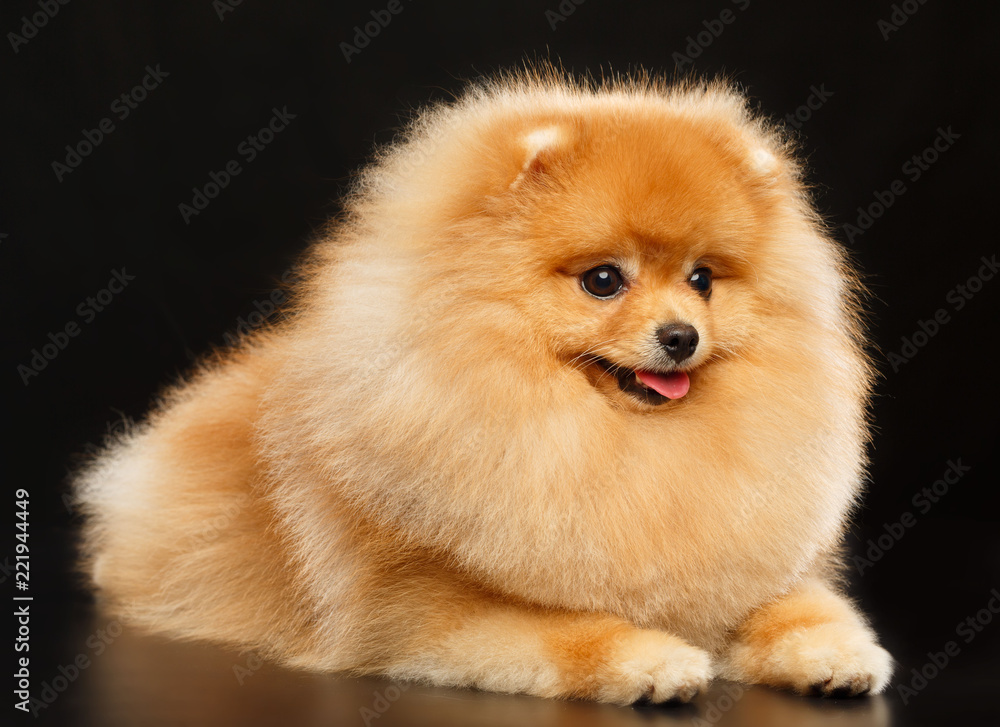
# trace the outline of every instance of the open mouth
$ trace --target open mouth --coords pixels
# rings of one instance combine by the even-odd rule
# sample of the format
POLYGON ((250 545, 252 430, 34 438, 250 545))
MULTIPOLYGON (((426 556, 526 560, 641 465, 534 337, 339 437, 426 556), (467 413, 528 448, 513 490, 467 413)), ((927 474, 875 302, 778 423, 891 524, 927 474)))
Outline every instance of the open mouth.
POLYGON ((600 357, 595 357, 594 362, 617 381, 619 387, 622 391, 630 394, 651 405, 659 405, 671 400, 683 398, 688 392, 690 387, 690 378, 685 371, 676 371, 665 373, 643 370, 634 370, 614 364, 600 357))

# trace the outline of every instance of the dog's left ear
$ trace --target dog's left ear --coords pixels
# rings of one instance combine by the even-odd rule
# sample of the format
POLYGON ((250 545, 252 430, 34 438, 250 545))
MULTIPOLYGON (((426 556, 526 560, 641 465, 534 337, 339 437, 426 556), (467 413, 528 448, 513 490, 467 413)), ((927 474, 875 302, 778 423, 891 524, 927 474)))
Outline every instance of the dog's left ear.
POLYGON ((535 129, 522 137, 523 161, 520 171, 510 185, 510 190, 533 183, 543 181, 556 165, 559 158, 566 153, 569 141, 568 131, 562 127, 555 125, 535 129))

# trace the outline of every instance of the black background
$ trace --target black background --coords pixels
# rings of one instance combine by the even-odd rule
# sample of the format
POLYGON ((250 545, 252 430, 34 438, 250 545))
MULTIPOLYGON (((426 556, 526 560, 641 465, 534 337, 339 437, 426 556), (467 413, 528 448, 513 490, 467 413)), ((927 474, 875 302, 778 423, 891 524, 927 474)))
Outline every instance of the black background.
MULTIPOLYGON (((990 688, 999 684, 1000 624, 990 623, 968 645, 956 633, 957 624, 986 606, 1000 579, 997 480, 997 317, 1000 280, 988 281, 957 311, 949 295, 1000 250, 994 227, 997 159, 997 5, 928 1, 885 38, 877 23, 895 12, 889 1, 857 6, 764 2, 617 3, 589 0, 565 16, 558 4, 410 2, 348 63, 340 46, 387 3, 244 2, 220 17, 212 3, 76 2, 67 4, 16 51, 1 42, 0 271, 3 295, 4 470, 10 506, 0 557, 14 558, 14 489, 30 490, 33 671, 38 685, 85 648, 90 601, 71 575, 73 517, 63 498, 74 455, 89 450, 126 417, 140 418, 154 392, 257 310, 324 220, 338 212, 337 200, 377 143, 389 142, 410 109, 460 91, 465 80, 535 58, 558 60, 575 72, 625 71, 636 66, 671 75, 694 37, 729 7, 736 16, 682 71, 734 77, 765 112, 780 120, 808 101, 814 87, 832 95, 797 128, 819 208, 856 258, 870 289, 871 339, 883 376, 876 391, 870 487, 849 537, 858 554, 909 510, 917 520, 863 575, 852 567, 853 588, 899 663, 895 683, 883 699, 896 723, 929 723, 996 713, 990 688), (905 706, 897 687, 949 640, 957 640, 962 652, 905 706), (177 208, 235 157, 244 170, 187 225, 177 208), (296 117, 250 164, 236 148, 284 106, 296 117), (60 182, 52 167, 107 116, 116 128, 60 182), (72 320, 82 330, 25 385, 18 369, 72 320), (898 178, 907 188, 862 235, 848 235, 844 228, 898 178), (157 65, 169 75, 122 121, 110 106, 157 65), (911 501, 958 460, 971 469, 924 514, 911 501), (893 366, 888 359, 942 307, 951 318, 907 362, 893 366), (79 305, 106 287, 115 269, 135 279, 89 322, 76 313, 79 305), (902 167, 934 142, 941 127, 959 136, 915 182, 902 167)), ((96 719, 100 711, 82 686, 73 685, 44 718, 96 719)), ((0 32, 22 34, 23 17, 40 11, 37 1, 4 4, 0 32)), ((491 703, 470 701, 465 723, 487 720, 491 703)))

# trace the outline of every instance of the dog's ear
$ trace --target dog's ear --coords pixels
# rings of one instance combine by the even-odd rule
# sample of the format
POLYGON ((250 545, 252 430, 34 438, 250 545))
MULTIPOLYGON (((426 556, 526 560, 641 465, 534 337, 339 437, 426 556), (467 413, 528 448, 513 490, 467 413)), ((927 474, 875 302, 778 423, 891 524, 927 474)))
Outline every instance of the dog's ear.
POLYGON ((510 185, 511 190, 530 184, 544 181, 568 151, 569 137, 568 131, 561 126, 551 125, 532 130, 521 139, 522 163, 521 169, 510 185))
POLYGON ((750 150, 749 159, 749 164, 752 171, 762 177, 772 177, 777 176, 780 172, 780 163, 776 156, 769 150, 761 146, 750 150))
POLYGON ((744 164, 744 171, 749 181, 755 185, 764 188, 771 188, 798 177, 798 171, 793 161, 779 149, 773 149, 758 142, 751 144, 746 153, 746 160, 744 164))

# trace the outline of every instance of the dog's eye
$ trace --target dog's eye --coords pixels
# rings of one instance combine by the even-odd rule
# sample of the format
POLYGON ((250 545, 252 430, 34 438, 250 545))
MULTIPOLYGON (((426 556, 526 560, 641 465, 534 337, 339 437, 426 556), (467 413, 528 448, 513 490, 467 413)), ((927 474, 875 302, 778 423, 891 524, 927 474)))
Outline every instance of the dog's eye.
POLYGON ((711 293, 712 283, 712 271, 706 267, 701 267, 694 270, 688 281, 691 286, 699 293, 706 296, 711 293))
POLYGON ((600 266, 585 272, 581 278, 581 285, 587 293, 598 298, 610 298, 616 295, 623 287, 623 280, 621 274, 614 266, 600 266))

